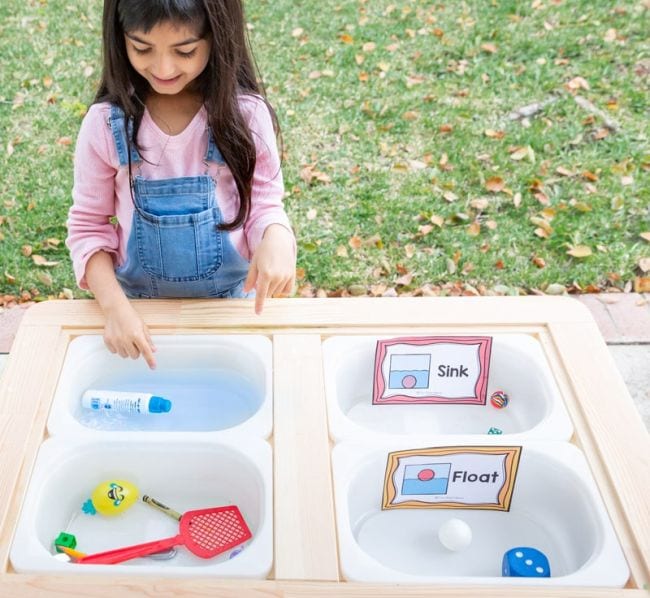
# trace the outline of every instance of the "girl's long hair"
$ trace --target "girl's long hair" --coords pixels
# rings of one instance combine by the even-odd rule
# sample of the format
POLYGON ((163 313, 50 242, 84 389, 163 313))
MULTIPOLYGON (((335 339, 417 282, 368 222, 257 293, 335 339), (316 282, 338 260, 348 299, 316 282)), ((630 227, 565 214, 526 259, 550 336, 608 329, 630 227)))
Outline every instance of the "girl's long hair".
POLYGON ((252 184, 256 161, 256 149, 251 132, 240 110, 238 98, 241 94, 254 94, 263 98, 271 114, 276 134, 279 130, 276 114, 266 100, 263 88, 256 78, 256 71, 248 41, 241 0, 105 0, 103 15, 103 71, 95 102, 110 102, 119 106, 133 123, 133 142, 138 150, 137 133, 143 116, 147 95, 150 90, 149 83, 133 69, 127 55, 124 33, 138 30, 146 33, 159 23, 167 21, 193 27, 202 35, 210 38, 211 46, 208 64, 196 81, 197 88, 203 99, 214 140, 233 176, 240 199, 238 212, 234 220, 221 226, 225 230, 232 230, 242 226, 250 212, 252 184))

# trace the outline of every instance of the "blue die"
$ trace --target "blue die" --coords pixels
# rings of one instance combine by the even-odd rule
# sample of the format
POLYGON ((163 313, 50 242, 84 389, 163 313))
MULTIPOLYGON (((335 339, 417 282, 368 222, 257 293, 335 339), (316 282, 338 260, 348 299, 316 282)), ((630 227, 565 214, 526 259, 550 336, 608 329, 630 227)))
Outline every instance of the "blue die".
POLYGON ((528 547, 516 547, 507 551, 504 555, 502 565, 502 575, 505 577, 550 577, 550 566, 547 557, 540 551, 534 548, 528 547))

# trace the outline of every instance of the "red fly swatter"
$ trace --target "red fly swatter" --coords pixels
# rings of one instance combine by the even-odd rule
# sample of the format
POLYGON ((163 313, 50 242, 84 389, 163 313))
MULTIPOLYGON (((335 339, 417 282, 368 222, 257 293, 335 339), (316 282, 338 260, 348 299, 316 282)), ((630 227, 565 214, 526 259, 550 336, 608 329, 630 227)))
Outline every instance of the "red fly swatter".
POLYGON ((202 558, 212 558, 250 539, 252 535, 236 505, 188 511, 181 516, 178 535, 164 539, 93 554, 81 558, 76 562, 90 564, 116 564, 127 560, 160 552, 181 544, 187 548, 194 554, 202 558))

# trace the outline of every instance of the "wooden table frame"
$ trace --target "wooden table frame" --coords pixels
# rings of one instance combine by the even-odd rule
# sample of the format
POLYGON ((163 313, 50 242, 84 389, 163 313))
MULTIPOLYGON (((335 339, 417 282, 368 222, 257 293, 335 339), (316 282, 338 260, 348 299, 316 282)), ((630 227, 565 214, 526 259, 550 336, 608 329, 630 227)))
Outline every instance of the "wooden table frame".
POLYGON ((576 597, 647 596, 650 588, 650 438, 589 312, 579 302, 568 298, 533 297, 308 299, 269 299, 261 316, 255 316, 250 300, 169 300, 133 302, 154 334, 264 334, 273 340, 274 378, 274 485, 284 490, 274 495, 274 568, 268 580, 226 580, 215 578, 171 578, 18 574, 10 566, 8 555, 18 516, 39 447, 44 438, 46 421, 69 341, 81 334, 101 334, 104 319, 94 301, 52 301, 31 308, 23 319, 6 366, 0 389, 0 596, 33 597, 46 595, 126 597, 144 595, 225 596, 325 596, 354 597, 477 596, 497 598, 519 595, 553 598, 576 597), (336 334, 461 334, 519 332, 535 335, 543 347, 576 430, 573 440, 585 453, 628 562, 632 574, 624 590, 592 588, 362 584, 347 582, 340 578, 330 464, 331 443, 328 436, 321 353, 321 339, 336 334))

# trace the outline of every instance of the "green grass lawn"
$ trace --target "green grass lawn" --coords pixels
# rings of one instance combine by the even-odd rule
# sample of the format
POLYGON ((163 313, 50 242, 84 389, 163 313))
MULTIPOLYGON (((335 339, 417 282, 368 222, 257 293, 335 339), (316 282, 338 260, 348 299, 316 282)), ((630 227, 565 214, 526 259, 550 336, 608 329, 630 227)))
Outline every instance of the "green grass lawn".
MULTIPOLYGON (((646 0, 612 2, 605 0, 450 1, 328 0, 252 0, 246 4, 251 38, 271 102, 276 106, 283 132, 286 204, 298 237, 298 294, 421 294, 575 292, 612 288, 645 290, 650 263, 650 157, 649 134, 650 48, 650 3, 646 0), (530 118, 510 119, 513 110, 553 99, 530 118), (589 101, 596 114, 578 104, 577 96, 589 101)), ((24 298, 85 296, 76 287, 64 242, 66 213, 71 202, 73 141, 99 78, 100 1, 5 0, 0 6, 0 170, 0 293, 24 298)))

